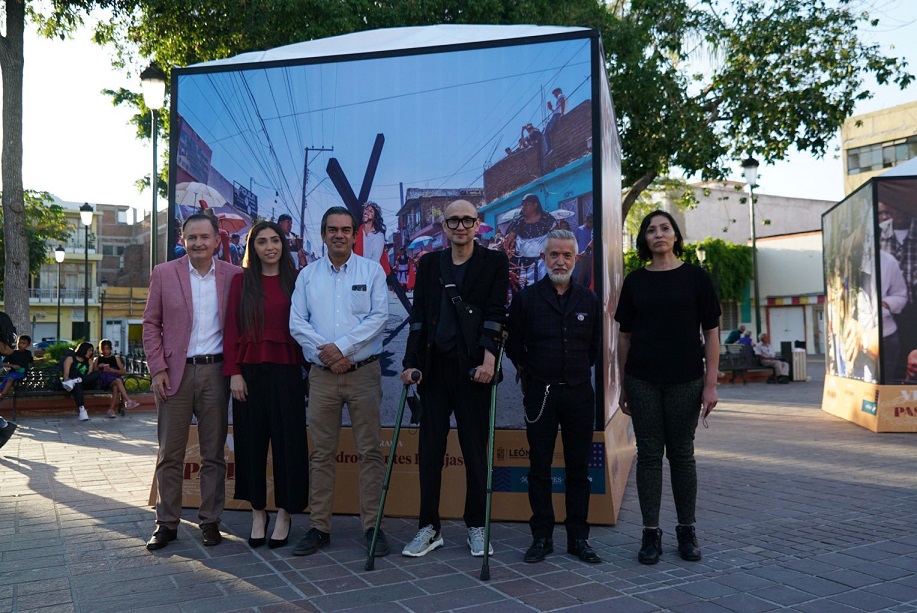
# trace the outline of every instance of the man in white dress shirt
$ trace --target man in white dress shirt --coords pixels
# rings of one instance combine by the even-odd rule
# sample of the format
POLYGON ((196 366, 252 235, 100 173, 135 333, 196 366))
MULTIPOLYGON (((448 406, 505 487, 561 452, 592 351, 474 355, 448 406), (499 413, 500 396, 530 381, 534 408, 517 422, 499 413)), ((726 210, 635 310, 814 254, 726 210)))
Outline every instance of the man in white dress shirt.
MULTIPOLYGON (((335 459, 342 422, 342 407, 347 403, 356 450, 360 463, 360 514, 367 546, 371 543, 380 500, 385 469, 381 445, 380 401, 382 397, 380 356, 382 349, 382 336, 388 317, 388 293, 384 272, 378 261, 371 261, 352 253, 358 225, 348 208, 332 207, 322 216, 321 233, 328 254, 304 269, 298 277, 292 299, 290 318, 291 335, 303 346, 304 357, 313 365, 309 375, 310 394, 308 419, 312 445, 310 457, 310 529, 293 551, 294 555, 308 555, 329 544, 334 493, 335 459)), ((374 552, 378 557, 390 551, 381 529, 374 552)))

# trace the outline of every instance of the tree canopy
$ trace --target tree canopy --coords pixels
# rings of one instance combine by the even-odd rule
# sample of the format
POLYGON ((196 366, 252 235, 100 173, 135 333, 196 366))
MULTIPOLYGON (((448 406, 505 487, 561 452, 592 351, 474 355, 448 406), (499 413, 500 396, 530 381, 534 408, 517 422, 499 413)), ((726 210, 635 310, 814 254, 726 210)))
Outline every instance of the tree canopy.
MULTIPOLYGON (((441 23, 524 23, 589 26, 601 32, 623 148, 624 218, 638 196, 660 176, 701 175, 704 180, 724 178, 736 161, 753 154, 767 162, 782 160, 794 150, 825 155, 830 141, 859 100, 873 96, 864 84, 868 77, 905 88, 913 79, 904 60, 887 56, 879 46, 865 42, 864 32, 879 25, 863 0, 553 0, 344 0, 329 2, 310 0, 193 0, 181 3, 162 0, 108 2, 115 18, 97 27, 96 41, 115 44, 118 64, 135 74, 152 57, 161 67, 181 66, 317 38, 369 29, 441 23)), ((80 16, 79 3, 53 1, 54 9, 43 23, 48 34, 74 27, 80 16)), ((115 103, 140 104, 131 92, 113 92, 115 103)), ((149 132, 147 114, 143 108, 136 118, 139 130, 149 132)))
MULTIPOLYGON (((49 260, 50 254, 48 250, 49 244, 66 242, 71 233, 71 226, 68 222, 62 207, 53 203, 53 198, 49 193, 29 190, 24 191, 25 237, 28 247, 28 274, 37 274, 43 264, 49 260)), ((5 269, 0 266, 0 297, 4 292, 5 269)), ((0 234, 0 258, 5 258, 6 252, 6 242, 0 234)), ((4 224, 4 215, 0 209, 0 224, 4 224)))

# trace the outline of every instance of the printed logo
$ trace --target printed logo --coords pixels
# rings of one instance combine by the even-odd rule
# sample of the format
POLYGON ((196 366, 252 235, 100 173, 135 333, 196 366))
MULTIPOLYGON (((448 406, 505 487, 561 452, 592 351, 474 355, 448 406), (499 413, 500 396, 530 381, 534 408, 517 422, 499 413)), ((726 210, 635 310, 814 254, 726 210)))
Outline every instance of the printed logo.
POLYGON ((877 414, 877 403, 873 401, 863 400, 861 409, 862 411, 874 416, 877 414))

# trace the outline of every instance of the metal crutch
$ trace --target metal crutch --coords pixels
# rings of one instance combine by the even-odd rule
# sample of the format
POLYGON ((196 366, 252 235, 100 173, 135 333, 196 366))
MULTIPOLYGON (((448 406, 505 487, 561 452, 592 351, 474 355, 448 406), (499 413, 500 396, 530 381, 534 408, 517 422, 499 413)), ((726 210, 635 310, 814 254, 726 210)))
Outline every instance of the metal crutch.
POLYGON ((504 329, 495 365, 494 376, 492 382, 489 427, 488 462, 486 492, 486 505, 483 560, 480 577, 482 581, 490 580, 489 559, 491 515, 494 447, 497 386, 500 380, 501 367, 504 353, 507 334, 504 329))
MULTIPOLYGON (((383 483, 382 493, 373 535, 364 569, 368 571, 374 570, 374 562, 376 546, 379 534, 392 472, 406 401, 408 390, 411 384, 405 384, 402 391, 399 408, 394 428, 392 443, 390 448, 389 459, 383 483)), ((413 382, 416 382, 420 377, 420 372, 415 370, 411 376, 413 382)))

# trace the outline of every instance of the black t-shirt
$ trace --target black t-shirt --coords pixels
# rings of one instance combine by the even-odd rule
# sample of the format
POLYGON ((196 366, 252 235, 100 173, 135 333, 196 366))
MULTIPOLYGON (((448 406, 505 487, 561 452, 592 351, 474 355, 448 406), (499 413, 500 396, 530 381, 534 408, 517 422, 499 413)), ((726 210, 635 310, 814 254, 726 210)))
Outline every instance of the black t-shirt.
POLYGON ((34 361, 30 350, 15 350, 6 358, 5 362, 9 365, 18 368, 28 368, 30 364, 34 361))
MULTIPOLYGON (((457 347, 457 341, 459 333, 459 326, 455 306, 452 302, 447 291, 443 287, 440 310, 440 320, 436 327, 434 339, 434 345, 438 353, 447 355, 453 353, 457 347)), ((452 276, 458 292, 460 296, 468 262, 457 265, 451 262, 447 263, 451 268, 452 276)))
POLYGON ((642 268, 630 273, 624 280, 615 318, 619 322, 621 332, 630 334, 630 345, 624 373, 652 383, 684 383, 704 376, 703 351, 700 331, 717 328, 721 311, 717 296, 709 275, 699 267, 685 263, 675 269, 664 271, 652 271, 642 268))

